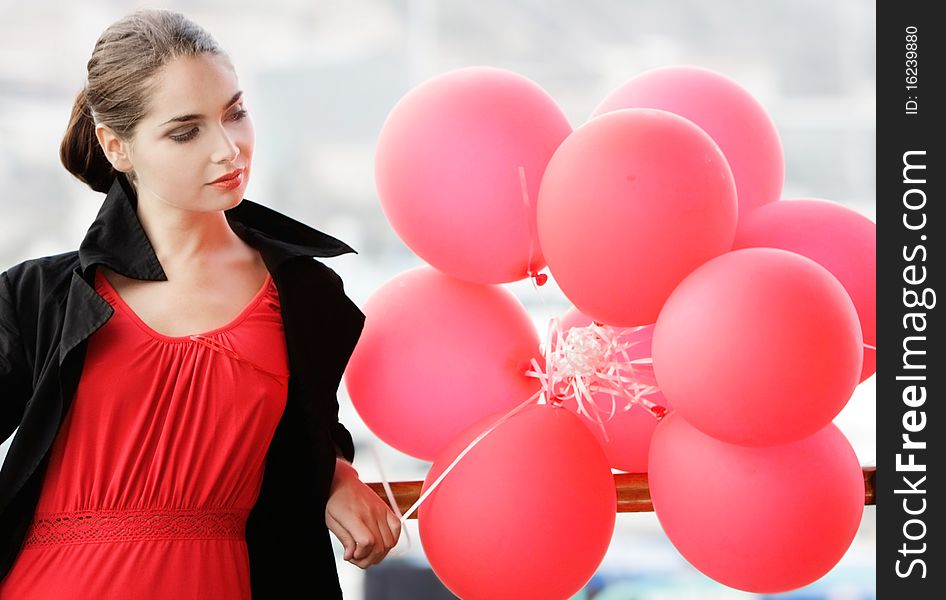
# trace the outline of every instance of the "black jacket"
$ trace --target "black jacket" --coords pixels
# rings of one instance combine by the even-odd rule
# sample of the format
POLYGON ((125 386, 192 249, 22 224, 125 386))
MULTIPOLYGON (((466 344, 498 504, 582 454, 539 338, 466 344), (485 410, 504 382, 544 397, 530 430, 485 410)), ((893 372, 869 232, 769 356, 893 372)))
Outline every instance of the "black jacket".
MULTIPOLYGON (((224 212, 231 227, 246 243, 259 250, 279 293, 290 371, 287 404, 268 448, 260 495, 245 524, 253 598, 341 597, 333 549, 324 513, 337 455, 351 461, 355 455, 351 435, 338 421, 337 389, 343 372, 363 328, 365 316, 345 294, 338 274, 312 257, 334 256, 354 251, 345 243, 259 204, 243 199, 239 205, 224 212)), ((94 289, 95 268, 100 263, 125 276, 145 280, 168 280, 137 216, 135 192, 123 175, 117 176, 78 251, 24 261, 0 274, 0 440, 6 439, 19 425, 0 473, 0 580, 9 572, 18 555, 35 510, 51 447, 72 400, 81 374, 88 338, 110 318, 114 309, 94 289)))

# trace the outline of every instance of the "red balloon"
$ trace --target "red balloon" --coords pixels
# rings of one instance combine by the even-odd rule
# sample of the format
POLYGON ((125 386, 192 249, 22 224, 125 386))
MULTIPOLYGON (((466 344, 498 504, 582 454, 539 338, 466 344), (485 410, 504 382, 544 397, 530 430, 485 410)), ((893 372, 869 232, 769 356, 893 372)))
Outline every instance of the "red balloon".
POLYGON ((492 67, 467 67, 441 74, 414 87, 393 107, 378 136, 375 167, 377 189, 385 215, 402 240, 418 255, 433 266, 456 277, 479 283, 501 283, 519 280, 544 268, 545 262, 535 234, 536 199, 542 175, 553 152, 572 129, 560 107, 538 84, 516 73, 492 67))
POLYGON ((672 113, 656 110, 631 109, 612 112, 594 119, 574 131, 558 148, 548 165, 540 187, 537 218, 539 240, 551 272, 562 291, 581 312, 600 322, 622 327, 653 324, 664 301, 676 285, 694 268, 731 248, 737 217, 735 188, 729 166, 716 144, 705 132, 691 122, 672 113))
MULTIPOLYGON (((866 217, 838 203, 817 199, 792 199, 768 204, 750 212, 740 220, 732 248, 763 247, 780 248, 798 253, 814 260, 829 270, 841 283, 851 297, 857 310, 865 345, 876 346, 876 225, 866 217)), ((865 346, 860 382, 875 372, 875 350, 865 346)))
POLYGON ((728 444, 704 434, 689 424, 679 413, 673 412, 658 425, 652 441, 649 462, 649 487, 656 515, 672 544, 696 568, 713 579, 728 586, 755 593, 778 593, 804 586, 822 577, 838 563, 855 537, 863 512, 865 489, 863 475, 856 454, 840 430, 831 424, 803 439, 783 445, 757 448, 728 444))
POLYGON ((752 248, 733 251, 711 260, 694 271, 673 291, 656 322, 653 339, 654 369, 660 388, 676 410, 701 431, 728 442, 756 446, 780 444, 810 435, 830 422, 849 400, 861 373, 863 344, 856 311, 845 289, 831 273, 812 260, 790 251, 768 248, 752 248))
MULTIPOLYGON (((633 473, 647 473, 647 462, 650 440, 658 422, 656 417, 642 406, 638 404, 625 411, 622 406, 627 402, 618 395, 616 411, 612 419, 603 423, 608 436, 606 440, 599 424, 577 413, 577 401, 568 401, 563 404, 566 408, 576 413, 585 425, 589 427, 604 448, 612 468, 633 473)), ((651 339, 653 332, 653 324, 639 329, 628 328, 618 335, 624 343, 637 342, 627 350, 629 361, 651 356, 651 339)), ((560 321, 563 332, 573 327, 587 327, 592 320, 573 307, 560 321)), ((640 381, 647 385, 655 385, 653 369, 641 366, 640 381)), ((597 393, 592 395, 600 408, 609 409, 612 401, 609 394, 597 393)), ((660 391, 645 396, 649 401, 667 408, 668 403, 660 391)), ((601 420, 608 417, 606 412, 601 420)))
POLYGON ((654 69, 640 74, 611 92, 593 112, 592 117, 616 110, 631 108, 652 108, 666 110, 687 118, 708 133, 719 146, 732 170, 738 195, 740 216, 759 206, 778 200, 781 195, 784 177, 784 159, 782 147, 775 125, 761 104, 747 91, 731 79, 708 69, 690 66, 672 66, 654 69))
POLYGON ((424 460, 433 460, 449 441, 479 419, 500 409, 510 409, 539 390, 539 381, 523 374, 531 368, 530 358, 540 359, 538 334, 526 310, 511 292, 500 286, 476 284, 456 279, 425 265, 403 272, 375 291, 365 304, 366 325, 343 376, 353 405, 368 427, 382 440, 405 453, 424 460))
MULTIPOLYGON (((604 557, 612 537, 616 514, 616 493, 614 479, 601 446, 574 414, 558 406, 530 405, 492 430, 457 464, 419 508, 419 531, 424 551, 436 575, 456 595, 466 600, 505 598, 569 598, 591 579, 604 557)), ((463 432, 437 457, 423 485, 424 492, 467 445, 503 415, 499 412, 463 432)))

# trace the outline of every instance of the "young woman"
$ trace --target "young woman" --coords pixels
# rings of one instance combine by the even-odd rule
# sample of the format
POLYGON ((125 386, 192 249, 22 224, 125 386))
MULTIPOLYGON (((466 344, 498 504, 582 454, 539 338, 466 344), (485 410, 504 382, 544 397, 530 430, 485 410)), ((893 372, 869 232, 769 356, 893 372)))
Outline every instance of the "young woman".
POLYGON ((203 599, 341 597, 329 530, 345 545, 345 559, 363 568, 380 561, 399 539, 400 523, 388 506, 361 481, 350 464, 354 454, 351 436, 338 421, 337 385, 364 324, 364 316, 345 295, 340 277, 316 259, 354 251, 343 242, 242 197, 253 166, 254 129, 233 65, 207 32, 180 14, 146 9, 114 23, 99 37, 88 64, 88 81, 78 96, 61 149, 62 164, 78 178, 107 197, 77 251, 25 261, 0 274, 0 440, 18 428, 0 473, 0 598, 146 598, 203 599))

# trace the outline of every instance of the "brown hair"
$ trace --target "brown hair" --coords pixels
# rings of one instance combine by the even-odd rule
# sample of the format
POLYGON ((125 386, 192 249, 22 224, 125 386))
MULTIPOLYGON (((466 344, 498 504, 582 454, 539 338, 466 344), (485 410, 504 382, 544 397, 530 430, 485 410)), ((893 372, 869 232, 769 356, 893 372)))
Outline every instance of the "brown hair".
MULTIPOLYGON (((178 57, 199 55, 205 53, 220 56, 232 65, 227 55, 207 31, 180 13, 159 9, 141 9, 108 26, 98 39, 87 65, 87 82, 77 95, 60 149, 61 161, 67 170, 96 191, 107 193, 117 172, 106 157, 95 135, 95 124, 102 123, 110 127, 123 140, 131 140, 138 124, 147 113, 155 76, 165 64, 178 57)), ((129 179, 134 181, 134 173, 128 173, 129 179)))

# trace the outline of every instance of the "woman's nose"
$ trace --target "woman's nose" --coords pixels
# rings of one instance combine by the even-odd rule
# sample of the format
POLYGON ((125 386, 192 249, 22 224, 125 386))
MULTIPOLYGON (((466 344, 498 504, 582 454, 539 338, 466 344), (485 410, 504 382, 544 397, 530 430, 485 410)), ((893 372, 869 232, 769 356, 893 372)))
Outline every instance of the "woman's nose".
POLYGON ((226 130, 223 126, 219 129, 218 146, 215 151, 214 162, 233 162, 239 154, 240 150, 235 140, 226 130))

